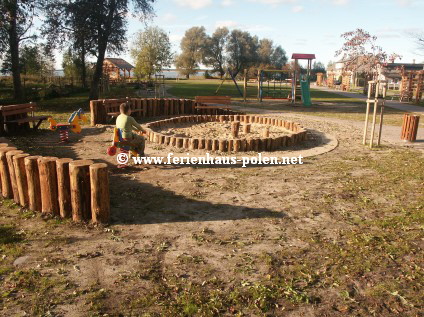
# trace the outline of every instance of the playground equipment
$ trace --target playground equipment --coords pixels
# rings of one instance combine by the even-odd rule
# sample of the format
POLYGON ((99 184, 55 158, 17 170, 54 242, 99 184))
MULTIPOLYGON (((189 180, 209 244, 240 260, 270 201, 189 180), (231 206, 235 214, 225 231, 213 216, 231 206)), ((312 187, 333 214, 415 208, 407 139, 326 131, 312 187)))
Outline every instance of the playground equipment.
MULTIPOLYGON (((241 92, 241 90, 238 85, 236 80, 235 77, 230 69, 227 69, 227 70, 220 84, 215 92, 215 94, 216 96, 225 81, 229 78, 227 77, 230 76, 230 77, 234 83, 241 97, 244 98, 245 95, 241 92)), ((245 78, 246 76, 246 69, 245 71, 245 78)))
POLYGON ((310 79, 312 64, 312 60, 315 59, 315 54, 303 54, 295 53, 291 55, 294 60, 295 64, 294 70, 294 74, 292 82, 292 98, 291 100, 293 104, 295 104, 300 92, 300 96, 302 100, 304 106, 311 106, 310 89, 310 79), (306 76, 300 73, 300 68, 298 65, 298 60, 307 60, 306 76), (304 81, 304 83, 301 82, 304 81))
POLYGON ((120 149, 120 153, 124 153, 131 156, 137 156, 141 155, 137 151, 135 144, 134 144, 130 141, 124 140, 122 137, 122 131, 118 128, 114 128, 112 141, 112 145, 107 149, 107 154, 111 156, 112 156, 116 155, 118 147, 120 149))
POLYGON ((264 99, 282 99, 291 101, 294 105, 298 99, 301 99, 304 106, 311 106, 310 89, 310 79, 312 64, 312 60, 315 59, 315 54, 300 54, 296 53, 292 55, 292 59, 294 59, 294 70, 259 70, 258 75, 258 100, 260 103, 264 99), (301 74, 301 70, 299 66, 299 60, 308 60, 306 71, 306 74, 301 74), (265 81, 267 85, 263 85, 265 81))
POLYGON ((401 88, 400 97, 400 101, 404 101, 404 100, 408 101, 412 100, 416 103, 419 103, 422 97, 424 90, 424 70, 416 71, 406 71, 403 66, 401 70, 402 74, 401 88))
POLYGON ((363 144, 366 145, 367 141, 368 129, 369 117, 371 104, 374 104, 371 132, 369 145, 372 149, 374 140, 375 128, 378 109, 380 105, 380 114, 379 131, 377 141, 377 146, 381 145, 380 144, 382 131, 384 111, 386 92, 387 94, 387 81, 368 81, 368 94, 366 112, 364 131, 363 140, 363 144), (374 95, 374 99, 372 99, 372 95, 374 95))
POLYGON ((316 85, 319 86, 323 86, 324 78, 324 73, 318 72, 320 73, 316 73, 317 77, 316 85))
POLYGON ((49 129, 53 131, 58 131, 60 136, 60 142, 69 142, 69 131, 77 134, 81 133, 82 129, 81 127, 81 123, 87 123, 87 118, 84 113, 84 112, 80 107, 80 109, 72 113, 68 120, 68 123, 58 123, 51 117, 47 119, 49 121, 50 125, 49 129))
POLYGON ((258 75, 258 99, 261 103, 263 99, 276 99, 291 100, 291 91, 293 72, 290 70, 259 70, 258 75))
POLYGON ((203 115, 199 116, 183 116, 147 123, 148 141, 166 146, 172 146, 179 149, 192 150, 198 150, 226 152, 246 152, 253 151, 257 152, 262 151, 276 151, 289 146, 300 144, 307 139, 307 130, 298 123, 291 121, 261 116, 249 115, 203 115), (183 123, 206 123, 208 122, 231 122, 231 126, 232 138, 226 138, 214 136, 202 138, 182 137, 161 133, 161 126, 183 123), (245 136, 239 137, 238 132, 242 125, 244 133, 249 133, 252 124, 262 124, 268 129, 273 126, 285 128, 290 131, 290 135, 283 135, 276 137, 270 137, 269 133, 259 138, 245 136))

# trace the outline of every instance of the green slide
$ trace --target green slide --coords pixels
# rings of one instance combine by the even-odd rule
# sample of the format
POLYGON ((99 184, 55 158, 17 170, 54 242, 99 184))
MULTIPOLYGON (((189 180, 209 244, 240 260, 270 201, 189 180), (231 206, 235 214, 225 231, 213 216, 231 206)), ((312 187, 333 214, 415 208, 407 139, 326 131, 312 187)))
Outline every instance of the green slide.
POLYGON ((311 106, 312 104, 310 94, 310 85, 309 80, 302 80, 300 81, 301 91, 302 101, 304 106, 311 106))

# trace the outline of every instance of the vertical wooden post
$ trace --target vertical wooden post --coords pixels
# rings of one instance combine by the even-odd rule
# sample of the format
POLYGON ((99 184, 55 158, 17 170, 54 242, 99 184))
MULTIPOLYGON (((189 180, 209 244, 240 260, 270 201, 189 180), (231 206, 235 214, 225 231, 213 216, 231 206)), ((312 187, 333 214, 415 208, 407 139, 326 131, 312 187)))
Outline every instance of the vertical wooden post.
POLYGON ((266 127, 263 131, 262 136, 264 138, 269 138, 269 133, 270 135, 269 128, 270 127, 266 127))
POLYGON ((237 138, 239 133, 240 122, 238 121, 234 121, 232 122, 231 123, 231 133, 233 137, 233 138, 237 138))
POLYGON ((244 84, 243 97, 243 101, 246 102, 247 98, 247 69, 245 69, 244 72, 244 84))
POLYGON ((110 200, 109 181, 109 177, 107 164, 103 163, 91 164, 89 168, 90 174, 91 200, 91 211, 92 221, 96 223, 108 223, 110 216, 110 200))
POLYGON ((72 159, 68 158, 61 158, 56 161, 56 165, 58 184, 58 197, 60 216, 63 218, 67 218, 71 217, 72 212, 71 199, 70 186, 69 163, 73 161, 72 159))
POLYGON ((380 83, 376 82, 375 89, 374 107, 373 114, 372 125, 371 129, 370 144, 370 148, 372 148, 373 147, 374 139, 375 128, 377 113, 379 103, 378 99, 379 91, 379 84, 380 83))
POLYGON ((72 218, 74 221, 78 222, 90 220, 91 216, 91 200, 90 179, 89 166, 95 163, 91 160, 77 160, 69 163, 70 182, 71 194, 72 218))
POLYGON ((220 152, 226 152, 227 148, 227 142, 228 144, 227 140, 221 139, 219 140, 219 144, 218 148, 220 152))
POLYGON ((368 130, 368 125, 370 108, 371 98, 371 93, 373 81, 369 81, 368 84, 368 89, 367 102, 366 113, 364 130, 363 139, 363 145, 366 145, 366 141, 368 130))
POLYGON ((387 83, 384 83, 383 86, 383 96, 381 101, 380 110, 380 115, 379 130, 377 142, 377 146, 379 146, 381 142, 381 138, 383 125, 384 109, 385 105, 385 99, 387 92, 387 83))
POLYGON ((243 128, 243 132, 246 136, 249 132, 250 134, 251 126, 250 124, 249 124, 244 124, 243 128))
POLYGON ((38 162, 39 156, 29 156, 24 159, 24 161, 26 172, 28 191, 29 204, 28 205, 29 209, 33 211, 41 211, 42 208, 41 197, 40 178, 38 166, 38 162))
POLYGON ((6 153, 6 157, 8 165, 11 183, 13 196, 14 201, 18 204, 20 203, 19 194, 16 178, 15 170, 13 161, 13 157, 16 155, 21 154, 24 152, 20 150, 15 150, 13 151, 9 151, 6 153))
POLYGON ((13 161, 15 170, 16 180, 18 190, 19 198, 19 202, 22 207, 28 207, 29 200, 28 195, 28 188, 25 168, 24 159, 30 155, 25 153, 23 154, 18 154, 13 157, 13 161))
POLYGON ((6 152, 11 151, 18 150, 14 147, 3 147, 1 148, 0 149, 0 169, 2 188, 2 193, 3 197, 8 198, 13 198, 13 194, 10 176, 8 162, 7 164, 6 152))
POLYGON ((38 160, 38 164, 40 180, 41 200, 42 206, 41 211, 44 213, 50 213, 55 215, 59 215, 58 192, 57 176, 56 167, 56 163, 57 157, 40 157, 38 160))

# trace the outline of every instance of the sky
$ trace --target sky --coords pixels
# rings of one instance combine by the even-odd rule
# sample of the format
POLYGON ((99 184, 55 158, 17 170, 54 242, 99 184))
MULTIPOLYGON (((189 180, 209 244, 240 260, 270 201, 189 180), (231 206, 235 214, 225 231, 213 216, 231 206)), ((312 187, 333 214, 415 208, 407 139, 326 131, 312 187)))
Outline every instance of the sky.
MULTIPOLYGON (((424 0, 156 0, 154 5, 155 18, 142 22, 131 16, 128 27, 128 43, 127 47, 131 47, 131 42, 136 32, 145 29, 146 25, 157 26, 165 30, 169 35, 175 52, 179 53, 179 43, 186 30, 194 26, 204 26, 208 34, 212 34, 217 27, 226 25, 230 30, 236 28, 245 30, 258 37, 272 39, 276 45, 281 45, 290 59, 293 53, 315 53, 317 59, 326 65, 330 61, 336 61, 335 52, 341 47, 343 42, 340 35, 345 32, 361 28, 378 37, 377 43, 389 54, 395 52, 403 56, 401 62, 412 62, 414 58, 418 62, 424 62, 424 52, 417 51, 417 46, 410 33, 424 32, 424 0)), ((121 57, 132 63, 129 51, 116 56, 108 55, 108 57, 121 57)))

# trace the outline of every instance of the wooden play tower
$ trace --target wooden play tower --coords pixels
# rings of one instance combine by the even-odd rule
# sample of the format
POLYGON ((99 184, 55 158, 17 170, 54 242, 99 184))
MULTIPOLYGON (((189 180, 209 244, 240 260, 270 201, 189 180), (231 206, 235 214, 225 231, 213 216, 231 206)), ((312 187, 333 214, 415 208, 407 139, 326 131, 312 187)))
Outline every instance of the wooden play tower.
POLYGON ((424 70, 415 71, 411 70, 412 71, 407 71, 403 66, 401 69, 402 75, 401 88, 400 97, 400 101, 414 101, 415 103, 419 103, 422 97, 424 90, 424 70))

